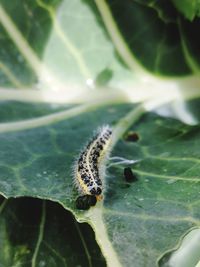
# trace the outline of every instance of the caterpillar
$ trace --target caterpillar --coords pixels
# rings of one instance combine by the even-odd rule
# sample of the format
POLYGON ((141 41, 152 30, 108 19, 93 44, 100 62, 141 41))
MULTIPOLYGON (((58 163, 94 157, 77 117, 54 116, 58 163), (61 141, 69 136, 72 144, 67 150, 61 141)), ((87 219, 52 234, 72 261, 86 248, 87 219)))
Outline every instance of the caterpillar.
MULTIPOLYGON (((98 129, 97 133, 94 136, 88 143, 85 148, 80 154, 78 159, 75 165, 75 173, 74 177, 76 186, 82 197, 83 196, 90 196, 89 199, 96 197, 96 200, 101 200, 103 197, 104 182, 105 168, 105 160, 109 153, 109 145, 111 141, 112 135, 112 130, 110 126, 106 125, 98 129)), ((79 199, 80 201, 80 196, 79 199)))

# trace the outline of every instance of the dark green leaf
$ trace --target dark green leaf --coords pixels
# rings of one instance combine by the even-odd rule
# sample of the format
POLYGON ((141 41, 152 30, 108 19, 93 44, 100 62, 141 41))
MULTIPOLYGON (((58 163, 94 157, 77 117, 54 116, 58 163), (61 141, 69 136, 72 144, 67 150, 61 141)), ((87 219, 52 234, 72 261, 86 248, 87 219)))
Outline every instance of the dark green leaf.
POLYGON ((172 0, 172 1, 177 9, 188 19, 191 21, 197 16, 199 17, 200 15, 200 4, 199 0, 172 0))
MULTIPOLYGON (((131 1, 109 0, 108 5, 112 13, 114 21, 123 37, 125 47, 127 45, 135 59, 148 70, 158 75, 180 76, 199 71, 199 61, 195 66, 190 61, 196 61, 196 55, 198 58, 199 51, 190 51, 190 47, 196 47, 196 43, 198 32, 195 25, 199 23, 199 19, 193 22, 188 22, 188 24, 193 33, 193 38, 187 38, 187 42, 185 42, 184 37, 180 28, 179 19, 183 18, 175 9, 170 1, 147 1, 137 0, 131 1)), ((185 30, 185 25, 184 24, 180 26, 185 30)), ((192 35, 188 32, 190 36, 192 35)))
POLYGON ((3 200, 0 207, 1 214, 0 219, 0 266, 4 267, 17 266, 26 267, 47 266, 51 267, 66 266, 83 266, 87 267, 96 266, 106 266, 103 258, 97 245, 94 240, 94 234, 90 227, 86 224, 78 224, 70 213, 65 210, 59 205, 52 202, 26 198, 17 199, 3 200))

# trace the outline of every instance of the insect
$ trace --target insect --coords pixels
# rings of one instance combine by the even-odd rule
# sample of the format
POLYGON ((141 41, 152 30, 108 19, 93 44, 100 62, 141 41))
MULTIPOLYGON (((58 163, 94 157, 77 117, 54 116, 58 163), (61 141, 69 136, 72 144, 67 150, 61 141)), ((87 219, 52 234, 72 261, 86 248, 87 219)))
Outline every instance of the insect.
POLYGON ((75 166, 75 184, 82 197, 80 200, 86 199, 90 199, 88 197, 82 198, 87 195, 95 196, 97 200, 101 200, 103 198, 104 180, 103 178, 105 174, 105 160, 109 153, 109 145, 111 141, 112 135, 112 130, 110 126, 106 125, 98 129, 97 133, 94 136, 89 142, 81 153, 75 166))

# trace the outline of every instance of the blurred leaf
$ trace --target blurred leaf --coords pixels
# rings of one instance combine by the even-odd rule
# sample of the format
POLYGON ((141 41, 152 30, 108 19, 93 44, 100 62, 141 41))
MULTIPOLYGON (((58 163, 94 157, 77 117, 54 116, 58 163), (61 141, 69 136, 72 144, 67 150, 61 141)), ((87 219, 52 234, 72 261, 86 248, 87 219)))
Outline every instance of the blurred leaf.
POLYGON ((111 79, 113 75, 112 71, 110 69, 106 69, 104 70, 98 74, 97 78, 96 76, 96 81, 95 81, 97 86, 102 86, 102 87, 108 84, 111 79))
MULTIPOLYGON (((23 35, 28 44, 35 54, 41 59, 45 48, 50 32, 52 26, 52 22, 49 15, 47 11, 42 8, 38 5, 37 1, 25 0, 19 0, 21 1, 13 0, 11 4, 11 2, 5 0, 1 0, 0 3, 2 7, 4 7, 5 11, 14 23, 17 28, 23 35)), ((0 27, 1 42, 0 57, 0 85, 8 87, 23 87, 31 85, 32 83, 36 83, 37 79, 33 69, 31 69, 29 62, 26 61, 22 53, 16 45, 15 41, 16 39, 15 32, 14 30, 11 37, 5 28, 2 24, 0 27)), ((50 0, 49 5, 55 10, 60 1, 61 0, 50 0)), ((8 22, 7 25, 9 27, 8 22)), ((32 60, 30 57, 30 61, 32 60)))
POLYGON ((128 70, 127 58, 120 53, 116 43, 112 41, 110 34, 113 30, 108 28, 103 17, 94 2, 86 0, 69 0, 65 1, 59 0, 38 0, 34 2, 22 0, 19 8, 18 1, 12 1, 12 6, 9 1, 1 0, 0 10, 1 14, 0 18, 1 24, 0 30, 1 38, 0 67, 0 82, 1 86, 18 88, 38 85, 43 88, 50 88, 55 90, 72 86, 84 87, 90 81, 97 81, 106 69, 110 71, 109 82, 110 86, 126 88, 127 84, 133 84, 141 75, 136 67, 140 65, 145 69, 157 75, 181 76, 199 72, 199 66, 200 58, 197 39, 199 18, 192 22, 185 22, 183 18, 176 10, 170 1, 128 1, 108 0, 107 4, 112 13, 114 22, 123 36, 122 51, 130 48, 135 69, 128 70), (72 15, 71 10, 77 10, 72 15))
POLYGON ((41 116, 48 115, 51 111, 51 114, 64 110, 65 110, 72 107, 72 105, 62 105, 38 103, 34 103, 34 104, 30 103, 26 103, 14 101, 9 101, 11 102, 0 102, 0 121, 1 123, 6 122, 15 122, 21 120, 29 119, 33 118, 37 118, 41 116))
POLYGON ((4 267, 17 266, 25 267, 32 266, 47 266, 51 267, 58 266, 91 266, 106 266, 103 258, 97 245, 94 240, 94 234, 90 227, 86 224, 78 224, 69 212, 67 212, 59 205, 52 202, 39 200, 28 198, 3 200, 0 207, 1 211, 0 222, 0 266, 4 267))
POLYGON ((85 86, 88 79, 95 80, 99 73, 108 68, 114 73, 113 78, 115 86, 123 76, 123 81, 132 79, 132 73, 122 66, 115 56, 112 44, 102 28, 103 24, 100 17, 96 18, 87 3, 89 1, 73 0, 64 1, 60 0, 46 0, 28 1, 22 0, 20 4, 17 0, 13 0, 11 5, 9 1, 1 0, 0 12, 1 12, 0 20, 2 24, 0 29, 1 39, 0 68, 0 82, 1 86, 12 87, 27 87, 35 84, 39 82, 40 86, 58 90, 60 86, 74 85, 85 86), (72 10, 77 10, 73 14, 72 10))
POLYGON ((200 15, 200 1, 198 0, 172 0, 172 1, 177 9, 188 19, 191 21, 197 16, 199 17, 200 15))

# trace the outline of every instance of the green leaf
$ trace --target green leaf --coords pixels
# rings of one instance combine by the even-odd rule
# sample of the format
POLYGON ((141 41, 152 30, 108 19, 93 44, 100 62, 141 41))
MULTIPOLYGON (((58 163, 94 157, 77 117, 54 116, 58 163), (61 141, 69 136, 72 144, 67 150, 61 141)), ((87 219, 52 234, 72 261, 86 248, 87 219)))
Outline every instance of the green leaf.
POLYGON ((159 15, 158 11, 153 6, 149 6, 139 3, 136 1, 112 1, 108 1, 114 18, 124 38, 126 43, 138 61, 148 69, 158 74, 177 75, 186 74, 190 72, 190 71, 184 58, 181 47, 181 43, 178 34, 178 28, 173 17, 171 19, 171 23, 162 19, 159 15), (175 64, 172 63, 175 55, 178 62, 175 64))
POLYGON ((177 0, 172 0, 172 1, 177 9, 188 19, 191 21, 197 16, 199 17, 200 15, 200 1, 198 0, 181 0, 183 1, 177 0))
POLYGON ((196 19, 191 23, 184 19, 180 19, 179 24, 180 33, 182 41, 182 45, 186 60, 187 60, 188 64, 193 71, 195 73, 199 73, 200 57, 200 53, 198 48, 200 43, 199 39, 197 38, 196 37, 197 30, 199 29, 200 23, 200 19, 196 19), (193 40, 195 41, 190 41, 193 40))
POLYGON ((117 266, 130 266, 134 260, 134 266, 156 266, 156 262, 168 251, 176 247, 181 237, 191 228, 199 225, 198 199, 199 193, 199 151, 197 145, 199 141, 199 126, 192 126, 186 125, 174 119, 164 118, 150 113, 145 115, 136 125, 131 127, 130 131, 135 131, 139 136, 139 141, 135 143, 121 139, 113 151, 111 156, 118 156, 130 160, 141 160, 134 165, 129 165, 138 177, 139 181, 128 185, 123 177, 123 170, 126 165, 120 164, 111 166, 107 171, 106 182, 105 199, 87 212, 78 211, 75 207, 75 201, 78 194, 73 185, 73 168, 74 160, 78 155, 80 150, 90 137, 95 129, 105 123, 113 125, 131 109, 130 105, 107 106, 48 126, 36 128, 32 124, 32 129, 1 134, 0 145, 1 155, 0 178, 0 191, 4 196, 9 197, 29 196, 52 200, 62 204, 66 209, 72 211, 80 221, 85 221, 91 224, 96 234, 96 238, 103 252, 109 266, 112 262, 117 266))
POLYGON ((96 2, 79 0, 75 1, 69 0, 65 1, 57 0, 46 1, 40 0, 34 2, 23 0, 19 9, 17 0, 10 2, 2 0, 0 3, 1 39, 0 66, 0 84, 5 87, 24 88, 36 86, 42 88, 57 90, 61 89, 82 87, 97 82, 106 69, 113 74, 108 76, 109 85, 119 88, 126 88, 128 84, 132 84, 141 76, 149 75, 146 70, 157 75, 180 76, 199 73, 199 65, 200 59, 197 41, 195 37, 198 33, 199 19, 186 23, 173 6, 170 1, 164 3, 160 1, 110 1, 106 4, 102 1, 96 0, 96 2), (72 16, 70 10, 77 10, 72 16), (106 13, 109 9, 111 16, 106 13))
POLYGON ((10 101, 9 103, 7 102, 0 102, 0 119, 1 123, 6 122, 15 122, 21 120, 37 118, 41 116, 48 115, 51 111, 51 114, 64 110, 68 108, 72 107, 72 105, 51 105, 42 103, 33 103, 35 104, 29 103, 25 103, 14 101, 10 101))
MULTIPOLYGON (((28 86, 37 81, 37 78, 33 70, 30 66, 29 61, 31 61, 30 57, 28 61, 24 57, 23 51, 16 45, 16 38, 15 34, 18 29, 23 34, 20 38, 21 45, 24 38, 37 57, 41 58, 43 54, 48 38, 52 26, 52 22, 49 15, 47 11, 42 8, 38 5, 37 1, 31 1, 21 0, 19 6, 19 1, 13 0, 12 3, 5 0, 1 0, 0 3, 4 10, 14 23, 16 29, 12 29, 10 35, 5 26, 9 27, 9 23, 2 24, 0 28, 1 39, 0 60, 0 81, 1 85, 8 87, 14 86, 15 87, 23 87, 28 86)), ((50 0, 49 3, 54 10, 58 4, 59 4, 60 0, 50 0)), ((22 49, 27 50, 27 48, 21 48, 22 49)))
POLYGON ((11 2, 2 0, 0 3, 0 20, 2 24, 0 31, 2 37, 0 59, 0 85, 7 87, 29 87, 37 83, 37 87, 48 88, 56 90, 63 87, 86 86, 87 82, 91 80, 95 81, 96 77, 106 69, 110 69, 113 74, 112 84, 117 84, 123 77, 123 81, 132 79, 132 73, 121 65, 115 55, 113 46, 103 28, 103 24, 100 17, 96 18, 92 10, 87 4, 88 1, 80 1, 66 0, 68 1, 54 0, 47 1, 39 0, 34 2, 25 0, 21 1, 20 8, 17 0, 11 2), (72 14, 71 10, 77 10, 72 14))
MULTIPOLYGON (((92 133, 99 125, 109 123, 113 124, 117 121, 119 116, 125 114, 131 107, 122 105, 114 108, 112 106, 108 107, 104 107, 94 112, 88 112, 87 116, 83 115, 45 127, 41 127, 22 131, 6 133, 1 133, 0 146, 1 153, 0 160, 1 185, 0 190, 4 196, 9 197, 24 196, 39 196, 51 199, 53 195, 57 197, 57 201, 66 201, 71 209, 74 205, 74 199, 72 199, 72 189, 73 181, 72 168, 74 159, 78 154, 80 150, 92 133), (81 121, 81 133, 79 124, 81 121), (15 178, 13 181, 13 174, 15 178), (85 135, 85 141, 83 138, 85 135), (79 137, 80 133, 81 139, 79 137)), ((34 115, 35 109, 33 104, 29 106, 29 113, 34 115)), ((51 105, 49 105, 49 114, 51 111, 51 105)))
POLYGON ((1 214, 0 219, 0 266, 8 267, 13 266, 19 266, 26 267, 30 266, 34 267, 39 266, 79 266, 106 266, 103 258, 98 247, 94 241, 94 234, 90 227, 86 224, 78 224, 69 212, 67 212, 59 205, 52 202, 25 198, 14 200, 15 199, 3 200, 0 207, 1 214))
MULTIPOLYGON (((196 60, 196 56, 199 58, 199 52, 197 51, 197 55, 190 54, 190 47, 195 46, 196 38, 191 38, 187 40, 187 44, 185 44, 181 31, 182 26, 184 30, 184 25, 178 21, 183 19, 174 7, 171 1, 145 1, 141 0, 133 1, 126 1, 114 0, 104 1, 96 0, 99 10, 103 17, 107 28, 112 39, 120 55, 126 64, 131 68, 137 70, 136 66, 134 67, 135 61, 149 71, 160 76, 182 76, 198 72, 199 74, 199 63, 195 66, 190 62, 196 60), (192 59, 188 59, 189 55, 192 59)), ((199 18, 196 21, 188 23, 197 37, 198 32, 195 28, 195 23, 199 23, 199 18)))
POLYGON ((186 107, 186 99, 196 98, 189 104, 199 119, 199 72, 200 54, 198 46, 199 17, 190 22, 176 10, 171 1, 156 1, 80 0, 53 0, 21 1, 21 5, 15 0, 11 2, 3 0, 0 3, 1 41, 0 68, 0 194, 9 199, 1 204, 0 231, 0 246, 4 248, 0 254, 3 264, 9 266, 28 265, 33 258, 32 267, 44 256, 50 266, 60 266, 60 260, 72 266, 78 265, 92 266, 103 265, 105 261, 95 262, 95 257, 100 257, 99 253, 89 253, 80 249, 80 243, 87 239, 91 244, 87 248, 97 247, 90 230, 83 231, 82 235, 76 236, 80 231, 75 228, 67 211, 71 212, 79 222, 86 222, 91 225, 97 241, 109 267, 133 266, 140 267, 161 265, 173 249, 177 248, 182 237, 193 227, 199 227, 199 214, 198 210, 199 182, 199 125, 193 126, 185 123, 196 123, 194 116, 186 107), (87 211, 76 210, 75 200, 79 195, 74 186, 74 163, 81 150, 98 127, 107 124, 111 125, 114 131, 112 156, 121 157, 123 162, 115 164, 109 158, 107 162, 106 185, 103 201, 87 211), (160 106, 166 111, 164 103, 174 102, 170 107, 174 118, 167 118, 148 112, 160 106), (129 185, 123 177, 124 168, 128 165, 139 180, 129 185), (37 244, 48 240, 49 244, 56 245, 56 253, 63 256, 62 260, 37 244), (139 136, 138 142, 127 142, 128 129, 139 136), (37 215, 35 219, 27 212, 27 207, 33 207, 37 215), (70 229, 70 240, 63 234, 64 224, 70 229), (155 75, 174 77, 168 81, 159 79, 155 75), (174 76, 185 76, 191 74, 195 75, 187 79, 175 79, 174 76), (72 251, 69 245, 75 241, 79 247, 72 251), (12 198, 25 196, 35 198, 18 200, 12 198), (53 206, 52 201, 64 206, 66 212, 57 205, 53 206), (46 221, 42 235, 38 235, 46 221))

